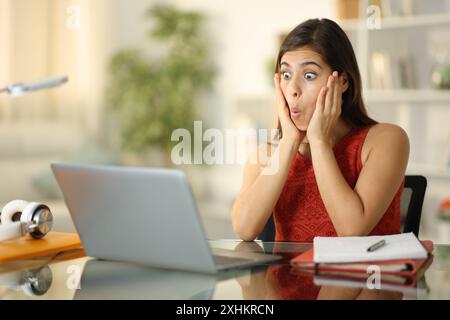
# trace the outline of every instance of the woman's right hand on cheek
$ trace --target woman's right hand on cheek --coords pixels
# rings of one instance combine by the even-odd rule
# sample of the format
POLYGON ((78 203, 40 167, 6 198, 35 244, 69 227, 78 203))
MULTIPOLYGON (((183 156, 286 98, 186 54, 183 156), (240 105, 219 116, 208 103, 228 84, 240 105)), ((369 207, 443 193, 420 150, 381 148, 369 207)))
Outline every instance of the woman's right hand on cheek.
POLYGON ((274 81, 276 93, 276 111, 281 125, 282 131, 282 139, 288 140, 292 142, 300 144, 301 140, 305 137, 305 133, 301 132, 295 125, 292 120, 290 116, 290 111, 283 93, 280 86, 280 75, 275 73, 274 77, 274 81))

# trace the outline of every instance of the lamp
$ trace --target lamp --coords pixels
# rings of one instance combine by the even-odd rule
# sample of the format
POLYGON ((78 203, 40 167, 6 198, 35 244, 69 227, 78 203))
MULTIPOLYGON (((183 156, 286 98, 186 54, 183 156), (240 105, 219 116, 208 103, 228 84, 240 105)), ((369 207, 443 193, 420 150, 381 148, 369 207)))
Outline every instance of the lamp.
POLYGON ((21 96, 33 91, 39 91, 37 90, 47 89, 59 86, 67 82, 69 77, 65 76, 59 77, 51 78, 36 82, 26 84, 20 83, 13 84, 3 88, 0 88, 0 93, 7 92, 10 96, 14 97, 21 96))

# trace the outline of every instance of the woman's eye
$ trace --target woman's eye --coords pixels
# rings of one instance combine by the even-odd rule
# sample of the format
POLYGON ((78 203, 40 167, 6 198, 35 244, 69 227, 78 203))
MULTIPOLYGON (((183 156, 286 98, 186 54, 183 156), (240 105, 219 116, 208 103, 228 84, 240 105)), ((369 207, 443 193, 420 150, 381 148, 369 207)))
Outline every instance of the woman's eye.
POLYGON ((286 80, 289 80, 291 78, 291 74, 290 73, 285 71, 286 72, 281 72, 281 77, 286 80))
POLYGON ((306 72, 304 76, 306 80, 312 80, 316 78, 318 76, 315 73, 311 72, 306 72))

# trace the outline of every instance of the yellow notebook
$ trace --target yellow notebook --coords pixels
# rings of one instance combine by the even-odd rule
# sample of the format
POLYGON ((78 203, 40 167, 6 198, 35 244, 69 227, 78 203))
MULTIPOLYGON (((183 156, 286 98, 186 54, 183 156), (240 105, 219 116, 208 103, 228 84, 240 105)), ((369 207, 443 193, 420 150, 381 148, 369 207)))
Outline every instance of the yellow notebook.
POLYGON ((46 256, 73 249, 82 248, 82 243, 77 233, 71 233, 49 232, 44 238, 37 240, 28 236, 16 239, 0 242, 0 264, 2 264, 17 260, 23 260, 37 257, 46 256))

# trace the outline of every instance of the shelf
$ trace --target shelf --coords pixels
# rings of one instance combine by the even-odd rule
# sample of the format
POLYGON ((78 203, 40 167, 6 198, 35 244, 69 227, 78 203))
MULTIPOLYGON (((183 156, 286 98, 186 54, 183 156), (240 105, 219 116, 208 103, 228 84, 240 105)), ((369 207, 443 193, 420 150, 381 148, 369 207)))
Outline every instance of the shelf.
POLYGON ((365 29, 371 31, 378 31, 389 30, 399 28, 419 27, 426 26, 434 26, 448 23, 450 25, 450 13, 442 13, 438 14, 430 14, 409 16, 381 17, 381 29, 367 29, 366 23, 366 19, 357 19, 341 20, 337 22, 344 30, 349 31, 356 31, 365 29))
POLYGON ((450 90, 420 90, 414 89, 392 90, 370 90, 366 89, 364 92, 364 97, 367 102, 374 103, 398 102, 437 103, 450 103, 450 90))
MULTIPOLYGON (((450 24, 450 13, 444 13, 442 14, 434 14, 418 15, 410 16, 390 17, 386 17, 381 19, 381 30, 386 29, 404 28, 424 26, 433 26, 448 23, 450 24)), ((376 29, 372 31, 380 31, 376 29)))
POLYGON ((409 163, 407 168, 406 173, 412 175, 422 175, 427 177, 428 178, 450 179, 450 168, 443 165, 442 166, 430 164, 413 163, 409 163))

